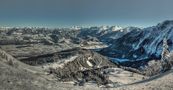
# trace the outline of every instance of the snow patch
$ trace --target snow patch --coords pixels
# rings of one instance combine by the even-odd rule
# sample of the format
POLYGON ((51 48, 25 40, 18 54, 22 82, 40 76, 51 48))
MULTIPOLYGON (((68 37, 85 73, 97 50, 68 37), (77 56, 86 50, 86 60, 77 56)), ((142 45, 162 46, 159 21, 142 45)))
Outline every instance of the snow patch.
POLYGON ((91 67, 93 67, 92 63, 91 62, 87 60, 87 64, 91 67))
POLYGON ((109 56, 109 59, 116 62, 117 61, 118 62, 122 62, 129 61, 129 59, 125 59, 115 58, 110 58, 109 56))
POLYGON ((63 68, 65 64, 74 60, 79 56, 74 56, 67 59, 63 59, 61 62, 57 62, 45 65, 42 67, 46 69, 50 67, 53 68, 63 68))

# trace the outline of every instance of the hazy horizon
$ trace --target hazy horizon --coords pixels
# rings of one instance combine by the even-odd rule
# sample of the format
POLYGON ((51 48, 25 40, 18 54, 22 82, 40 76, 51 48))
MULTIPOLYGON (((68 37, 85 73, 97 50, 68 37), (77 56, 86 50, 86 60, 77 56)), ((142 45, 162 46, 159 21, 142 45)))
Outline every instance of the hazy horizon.
POLYGON ((62 27, 83 26, 95 26, 108 25, 113 26, 111 25, 116 25, 124 27, 128 26, 145 27, 152 26, 165 20, 173 20, 173 10, 171 10, 173 7, 172 5, 173 1, 171 0, 116 0, 11 0, 1 0, 0 3, 0 26, 3 27, 42 27, 55 28, 62 27))

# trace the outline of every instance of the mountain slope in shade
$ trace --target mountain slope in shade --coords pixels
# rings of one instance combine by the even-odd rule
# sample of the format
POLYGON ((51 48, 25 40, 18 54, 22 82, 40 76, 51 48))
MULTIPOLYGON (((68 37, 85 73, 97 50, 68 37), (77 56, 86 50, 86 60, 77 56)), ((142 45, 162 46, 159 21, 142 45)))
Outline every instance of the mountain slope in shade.
POLYGON ((166 38, 168 43, 169 49, 170 50, 172 50, 173 48, 172 41, 173 43, 173 21, 168 21, 168 20, 161 23, 160 23, 156 26, 151 27, 142 29, 143 30, 134 30, 128 33, 122 37, 118 39, 114 40, 115 41, 111 43, 113 44, 107 48, 103 49, 101 52, 102 54, 112 58, 117 58, 120 60, 118 61, 124 60, 128 61, 129 60, 133 61, 136 60, 140 60, 155 59, 159 59, 161 54, 162 50, 163 39, 166 38))

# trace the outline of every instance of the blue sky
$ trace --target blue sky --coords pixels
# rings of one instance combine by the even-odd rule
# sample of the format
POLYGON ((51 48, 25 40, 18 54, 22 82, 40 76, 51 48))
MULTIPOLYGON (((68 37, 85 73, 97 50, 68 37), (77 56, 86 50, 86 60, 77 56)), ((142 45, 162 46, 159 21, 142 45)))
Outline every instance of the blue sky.
POLYGON ((154 25, 165 20, 172 20, 173 18, 173 0, 0 0, 0 26, 11 26, 9 27, 19 26, 23 27, 27 26, 31 26, 36 27, 34 26, 55 27, 69 27, 77 25, 78 26, 88 26, 113 25, 128 26, 132 26, 145 27, 154 25))

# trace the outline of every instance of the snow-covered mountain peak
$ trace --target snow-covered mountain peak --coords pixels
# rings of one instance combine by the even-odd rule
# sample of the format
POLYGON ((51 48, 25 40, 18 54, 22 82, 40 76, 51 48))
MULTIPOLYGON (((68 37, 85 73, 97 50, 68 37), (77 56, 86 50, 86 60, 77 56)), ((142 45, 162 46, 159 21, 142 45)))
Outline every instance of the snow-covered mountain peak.
POLYGON ((118 26, 101 26, 100 25, 99 30, 103 30, 116 31, 124 28, 121 28, 123 27, 118 26))
POLYGON ((100 26, 99 29, 101 30, 105 30, 109 29, 109 26, 100 26))
POLYGON ((121 27, 119 26, 112 26, 110 29, 113 31, 116 31, 124 28, 121 27))

